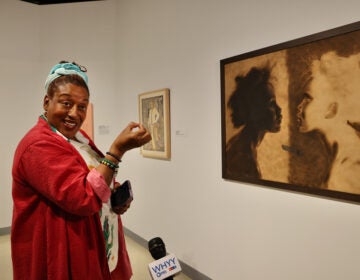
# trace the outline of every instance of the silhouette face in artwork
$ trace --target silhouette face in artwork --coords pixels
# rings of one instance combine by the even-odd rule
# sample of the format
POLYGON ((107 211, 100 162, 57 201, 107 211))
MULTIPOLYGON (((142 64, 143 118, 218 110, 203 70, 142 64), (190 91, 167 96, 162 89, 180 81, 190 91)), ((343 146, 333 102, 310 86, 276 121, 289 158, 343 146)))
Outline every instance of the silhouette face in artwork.
POLYGON ((297 108, 297 122, 298 128, 300 132, 305 132, 309 131, 308 128, 308 126, 306 122, 306 109, 313 99, 313 97, 309 94, 306 92, 305 92, 300 103, 297 108))
POLYGON ((269 81, 270 77, 270 70, 266 68, 262 69, 252 68, 246 76, 238 76, 236 79, 237 87, 233 94, 229 100, 228 105, 232 112, 231 116, 234 127, 239 127, 243 125, 246 127, 258 132, 278 132, 280 128, 282 116, 281 115, 281 110, 277 103, 272 85, 269 81))
POLYGON ((327 128, 333 126, 333 119, 337 114, 339 104, 331 84, 329 84, 328 75, 327 71, 322 64, 318 60, 313 62, 312 69, 313 76, 307 92, 303 94, 303 97, 297 108, 297 124, 300 132, 308 132, 314 130, 327 130, 327 128))
POLYGON ((234 176, 259 178, 261 177, 257 162, 257 147, 260 143, 267 132, 274 133, 280 131, 282 117, 281 110, 276 101, 273 87, 270 81, 270 70, 268 67, 259 69, 254 67, 244 76, 240 76, 236 77, 236 88, 228 102, 228 106, 231 111, 231 119, 234 127, 238 128, 242 127, 242 130, 227 143, 227 158, 228 172, 234 176))

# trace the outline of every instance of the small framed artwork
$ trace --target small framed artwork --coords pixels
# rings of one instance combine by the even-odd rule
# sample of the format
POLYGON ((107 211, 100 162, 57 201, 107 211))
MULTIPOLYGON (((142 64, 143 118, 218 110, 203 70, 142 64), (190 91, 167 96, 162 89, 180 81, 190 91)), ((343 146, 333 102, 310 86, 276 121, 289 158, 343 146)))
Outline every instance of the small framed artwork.
POLYGON ((139 117, 140 121, 150 132, 152 137, 151 141, 140 148, 141 154, 146 157, 161 159, 170 159, 171 155, 170 138, 170 91, 167 87, 163 89, 161 89, 143 93, 138 95, 139 117))
POLYGON ((360 202, 360 42, 360 21, 283 43, 231 57, 221 60, 222 157, 222 174, 224 179, 245 182, 355 202, 360 202))

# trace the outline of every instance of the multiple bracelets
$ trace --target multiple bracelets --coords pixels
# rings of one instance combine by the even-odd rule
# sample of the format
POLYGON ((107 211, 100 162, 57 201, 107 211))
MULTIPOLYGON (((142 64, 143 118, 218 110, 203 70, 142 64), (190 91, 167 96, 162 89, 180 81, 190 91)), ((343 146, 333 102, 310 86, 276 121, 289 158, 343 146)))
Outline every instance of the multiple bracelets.
MULTIPOLYGON (((104 157, 100 160, 100 164, 102 164, 113 170, 115 172, 117 172, 117 170, 119 166, 119 165, 108 159, 104 157)), ((121 162, 121 159, 117 156, 109 152, 106 152, 106 154, 112 157, 118 161, 119 162, 121 162)))
POLYGON ((116 164, 110 160, 106 159, 108 158, 103 158, 100 160, 100 164, 102 164, 108 167, 114 171, 116 171, 118 169, 119 165, 117 164, 116 164))

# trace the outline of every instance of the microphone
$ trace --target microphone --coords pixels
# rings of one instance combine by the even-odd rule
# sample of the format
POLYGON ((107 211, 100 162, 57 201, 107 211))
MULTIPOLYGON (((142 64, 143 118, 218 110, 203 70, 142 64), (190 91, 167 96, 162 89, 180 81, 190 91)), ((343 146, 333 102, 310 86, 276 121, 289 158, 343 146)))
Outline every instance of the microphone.
POLYGON ((160 237, 156 237, 148 241, 148 247, 149 251, 152 256, 156 261, 149 264, 149 270, 151 275, 154 280, 173 280, 173 276, 181 271, 181 267, 179 262, 175 255, 171 254, 167 255, 166 250, 165 244, 160 237))

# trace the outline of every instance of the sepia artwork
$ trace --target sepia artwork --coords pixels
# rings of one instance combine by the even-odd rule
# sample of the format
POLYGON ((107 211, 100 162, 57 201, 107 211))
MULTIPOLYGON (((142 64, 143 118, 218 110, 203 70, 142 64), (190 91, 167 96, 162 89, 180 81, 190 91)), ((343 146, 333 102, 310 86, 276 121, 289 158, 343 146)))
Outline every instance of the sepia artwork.
POLYGON ((222 174, 225 179, 245 182, 356 202, 360 202, 360 22, 351 24, 280 44, 221 60, 220 64, 221 76, 222 141, 222 174))
POLYGON ((152 139, 151 141, 140 148, 141 154, 146 157, 161 159, 170 159, 171 155, 170 142, 170 92, 168 88, 143 93, 138 95, 139 114, 140 122, 150 131, 152 139))

